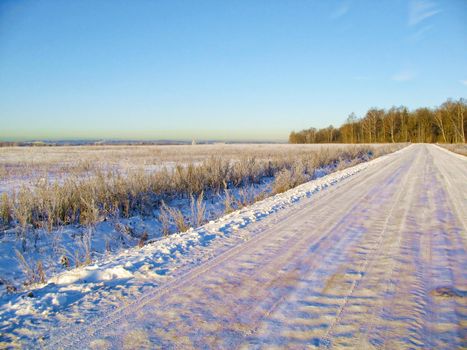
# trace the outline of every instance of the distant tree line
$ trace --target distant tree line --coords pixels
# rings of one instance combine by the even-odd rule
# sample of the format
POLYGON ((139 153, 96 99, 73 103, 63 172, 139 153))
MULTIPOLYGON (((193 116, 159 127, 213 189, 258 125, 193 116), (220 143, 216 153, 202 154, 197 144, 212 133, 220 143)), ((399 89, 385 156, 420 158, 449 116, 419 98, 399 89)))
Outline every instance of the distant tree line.
POLYGON ((6 147, 17 146, 18 144, 19 143, 13 142, 0 141, 0 147, 6 147))
POLYGON ((20 146, 18 147, 33 146, 39 147, 46 146, 53 146, 53 144, 49 144, 42 142, 37 141, 31 142, 16 142, 4 141, 0 141, 0 147, 11 147, 20 146))
POLYGON ((465 143, 467 136, 467 119, 466 115, 467 107, 467 100, 462 98, 456 101, 449 99, 439 107, 433 108, 425 107, 410 111, 405 107, 394 107, 387 109, 370 108, 362 118, 357 118, 354 113, 350 114, 344 124, 338 128, 330 127, 319 129, 312 128, 296 132, 291 132, 289 136, 289 143, 385 143, 408 142, 441 143, 465 143))

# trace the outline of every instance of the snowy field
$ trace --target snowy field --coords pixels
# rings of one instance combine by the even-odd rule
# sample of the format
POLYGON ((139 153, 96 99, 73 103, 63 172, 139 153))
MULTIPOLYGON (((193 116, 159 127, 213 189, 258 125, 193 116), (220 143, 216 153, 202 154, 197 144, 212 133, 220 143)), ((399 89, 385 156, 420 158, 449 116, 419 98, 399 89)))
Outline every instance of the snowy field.
POLYGON ((88 264, 131 247, 144 245, 149 241, 199 225, 276 193, 282 192, 301 183, 369 159, 398 148, 403 145, 358 146, 336 145, 283 145, 269 144, 247 145, 221 145, 167 146, 89 146, 67 147, 12 147, 0 148, 1 164, 6 175, 3 179, 4 192, 0 205, 2 233, 0 244, 0 293, 20 291, 32 284, 45 281, 63 270, 88 264), (81 219, 67 222, 55 217, 78 204, 82 205, 75 210, 81 219), (99 200, 99 195, 106 196, 119 185, 116 199, 129 205, 107 208, 114 200, 99 200), (204 187, 194 191, 188 181, 199 182, 204 179, 204 187), (207 176, 217 174, 217 178, 193 179, 207 176), (84 203, 92 202, 90 209, 84 203))
MULTIPOLYGON (((124 295, 154 286, 173 275, 185 261, 202 261, 209 257, 209 248, 218 237, 230 237, 237 243, 246 238, 232 234, 246 225, 259 220, 293 203, 364 169, 369 160, 403 147, 404 145, 353 146, 347 145, 261 145, 140 146, 64 147, 30 148, 0 148, 4 178, 4 195, 8 200, 8 206, 0 206, 3 227, 0 243, 0 313, 2 325, 2 344, 21 342, 30 322, 41 322, 42 317, 55 317, 68 307, 76 307, 86 314, 82 303, 99 295, 109 295, 107 287, 121 289, 124 295), (133 187, 133 178, 141 178, 141 170, 145 181, 138 189, 147 197, 145 211, 139 211, 139 204, 125 214, 121 211, 109 211, 98 203, 96 187, 90 187, 90 196, 96 195, 94 221, 54 222, 48 227, 46 218, 34 212, 28 216, 31 223, 22 223, 20 214, 30 208, 42 208, 48 195, 56 193, 67 198, 69 191, 89 183, 108 186, 117 173, 121 182, 130 186, 129 196, 139 198, 133 187), (186 192, 170 187, 169 193, 145 189, 161 179, 161 175, 177 182, 196 176, 203 178, 206 172, 215 172, 211 164, 218 164, 220 173, 227 181, 222 181, 224 187, 216 187, 211 177, 201 192, 186 192), (310 180, 314 183, 306 187, 297 187, 293 195, 280 193, 310 180), (249 206, 270 197, 260 209, 249 206), (192 248, 201 249, 194 258, 191 254, 192 248)), ((103 193, 113 188, 105 187, 103 193)), ((83 201, 82 194, 76 200, 83 201)))
MULTIPOLYGON (((68 176, 91 176, 98 171, 116 170, 124 173, 141 170, 148 171, 156 171, 165 167, 172 168, 178 164, 200 163, 208 158, 220 156, 224 159, 235 161, 245 157, 255 157, 262 160, 283 157, 295 157, 325 149, 338 149, 345 148, 345 145, 332 144, 314 145, 266 144, 207 144, 205 145, 159 145, 141 146, 137 145, 125 146, 116 145, 108 146, 73 146, 51 147, 0 147, 0 192, 10 192, 23 186, 34 186, 37 182, 46 181, 61 181, 68 176)), ((375 147, 383 147, 386 145, 376 145, 375 147)))
POLYGON ((460 144, 441 144, 440 146, 451 151, 462 155, 467 156, 467 144, 463 144, 459 143, 460 144))
POLYGON ((467 310, 466 242, 467 238, 467 159, 434 145, 412 145, 399 151, 331 173, 208 222, 202 226, 96 260, 92 264, 62 272, 24 292, 4 295, 0 309, 2 346, 21 346, 30 348, 97 349, 124 348, 281 348, 287 346, 297 348, 430 348, 443 349, 464 348, 466 338, 465 317, 467 310))

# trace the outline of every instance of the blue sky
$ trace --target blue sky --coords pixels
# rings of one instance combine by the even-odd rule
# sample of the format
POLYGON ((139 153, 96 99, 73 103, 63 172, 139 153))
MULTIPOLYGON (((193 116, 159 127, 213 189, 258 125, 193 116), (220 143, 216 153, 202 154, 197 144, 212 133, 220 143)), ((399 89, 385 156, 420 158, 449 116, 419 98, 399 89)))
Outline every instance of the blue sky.
POLYGON ((0 7, 0 139, 60 139, 81 138, 286 140, 290 130, 341 124, 352 111, 361 116, 368 108, 405 105, 411 108, 437 105, 449 98, 467 97, 467 1, 390 0, 386 1, 146 1, 140 0, 36 1, 2 0, 0 7))

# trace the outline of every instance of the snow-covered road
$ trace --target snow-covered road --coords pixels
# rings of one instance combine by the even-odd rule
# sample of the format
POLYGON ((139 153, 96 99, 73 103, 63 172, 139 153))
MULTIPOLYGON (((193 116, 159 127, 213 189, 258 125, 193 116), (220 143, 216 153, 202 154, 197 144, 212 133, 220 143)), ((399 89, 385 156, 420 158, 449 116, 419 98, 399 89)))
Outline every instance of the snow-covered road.
POLYGON ((378 159, 362 170, 344 178, 324 190, 294 203, 257 222, 250 223, 240 230, 244 239, 223 248, 209 250, 210 259, 180 270, 170 281, 147 289, 136 298, 128 298, 104 314, 75 323, 59 322, 40 346, 69 349, 100 348, 201 348, 205 349, 264 348, 367 348, 410 349, 418 348, 443 349, 465 348, 467 343, 467 159, 432 145, 412 145, 396 153, 378 159))

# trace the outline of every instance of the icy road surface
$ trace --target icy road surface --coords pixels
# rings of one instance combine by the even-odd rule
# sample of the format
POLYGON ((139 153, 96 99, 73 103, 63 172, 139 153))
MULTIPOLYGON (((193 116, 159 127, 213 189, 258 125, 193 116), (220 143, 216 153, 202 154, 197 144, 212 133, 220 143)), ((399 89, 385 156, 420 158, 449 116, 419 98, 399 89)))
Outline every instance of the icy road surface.
POLYGON ((201 348, 206 349, 265 348, 287 348, 418 349, 451 349, 467 347, 467 158, 449 152, 433 145, 412 145, 394 154, 378 159, 363 169, 314 194, 240 229, 244 239, 223 249, 209 249, 210 259, 185 269, 166 282, 150 288, 134 299, 127 298, 111 310, 96 317, 85 318, 82 323, 58 323, 40 347, 73 349, 96 348, 201 348))

